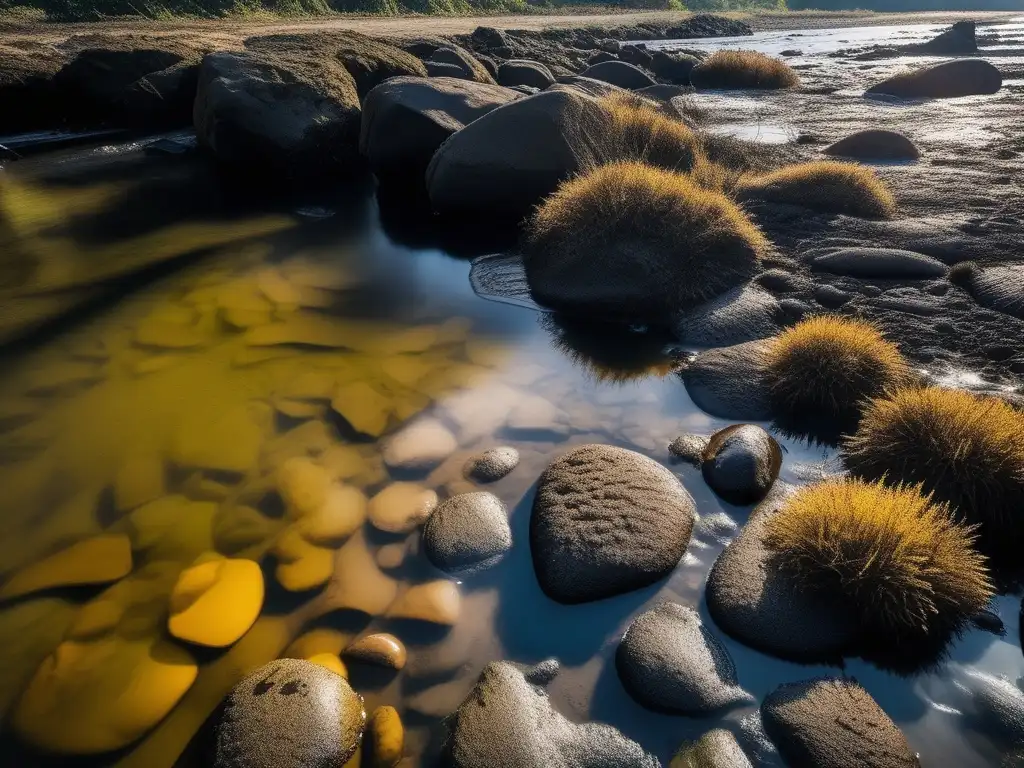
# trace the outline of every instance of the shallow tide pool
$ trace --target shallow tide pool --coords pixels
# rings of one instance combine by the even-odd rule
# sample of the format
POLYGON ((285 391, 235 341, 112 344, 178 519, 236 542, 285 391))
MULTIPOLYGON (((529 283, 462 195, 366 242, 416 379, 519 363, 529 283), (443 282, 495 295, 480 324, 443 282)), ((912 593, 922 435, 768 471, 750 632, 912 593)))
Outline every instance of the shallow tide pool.
MULTIPOLYGON (((65 587, 58 568, 33 575, 54 587, 0 603, 0 751, 5 765, 162 767, 197 764, 187 747, 210 712, 245 673, 277 657, 321 646, 335 652, 365 631, 391 631, 408 645, 409 664, 398 674, 353 665, 350 680, 367 705, 394 704, 408 729, 405 766, 431 765, 445 731, 440 721, 463 701, 486 662, 501 659, 530 664, 555 656, 563 669, 549 689, 556 707, 571 720, 609 722, 667 763, 680 743, 719 725, 749 736, 754 706, 703 719, 661 715, 641 709, 623 690, 612 663, 618 639, 635 615, 664 599, 696 607, 736 660, 740 684, 759 699, 783 682, 845 671, 859 680, 906 734, 925 766, 994 766, 1007 748, 978 729, 962 708, 958 683, 968 669, 1017 679, 1024 671, 1017 623, 1018 597, 1001 597, 993 607, 1007 625, 1004 637, 972 629, 953 646, 949 660, 935 671, 904 679, 857 661, 842 670, 794 665, 747 649, 716 631, 701 599, 708 570, 728 540, 697 527, 685 557, 669 578, 649 588, 592 604, 562 607, 543 596, 533 571, 527 537, 533 486, 547 464, 574 444, 609 443, 638 451, 676 470, 704 517, 720 516, 715 531, 742 526, 751 510, 719 501, 694 468, 671 461, 667 445, 682 432, 710 433, 729 424, 696 410, 672 366, 687 351, 637 333, 575 328, 546 313, 478 297, 470 287, 468 259, 427 245, 429 238, 393 227, 369 184, 261 206, 201 168, 191 155, 146 157, 137 146, 113 145, 41 156, 1 170, 5 279, 34 287, 4 310, 3 330, 38 316, 28 339, 6 347, 0 382, 0 580, 23 572, 72 544, 101 535, 127 536, 132 548, 131 573, 110 585, 65 587), (474 488, 461 474, 467 457, 494 446, 513 445, 522 455, 517 470, 489 487, 510 509, 514 548, 501 563, 456 582, 458 618, 448 627, 396 618, 395 604, 413 601, 417 611, 437 610, 422 595, 451 579, 428 565, 417 533, 391 536, 366 524, 349 538, 310 556, 310 571, 327 561, 327 588, 288 589, 274 548, 288 525, 275 489, 275 472, 287 459, 305 455, 328 469, 337 482, 371 498, 395 481, 381 460, 380 440, 409 422, 434 418, 456 437, 458 448, 415 481, 445 497, 474 488), (199 648, 168 635, 169 594, 180 572, 213 552, 260 562, 267 588, 259 620, 240 641, 225 649, 199 648), (131 736, 125 746, 87 756, 52 753, 86 722, 131 736), (46 683, 50 709, 24 706, 25 690, 46 683), (163 265, 137 272, 155 254, 163 265), (8 271, 29 264, 29 276, 8 271)), ((785 450, 782 478, 798 484, 835 469, 829 449, 776 435, 785 450)), ((750 755, 757 765, 778 765, 770 750, 750 755)))

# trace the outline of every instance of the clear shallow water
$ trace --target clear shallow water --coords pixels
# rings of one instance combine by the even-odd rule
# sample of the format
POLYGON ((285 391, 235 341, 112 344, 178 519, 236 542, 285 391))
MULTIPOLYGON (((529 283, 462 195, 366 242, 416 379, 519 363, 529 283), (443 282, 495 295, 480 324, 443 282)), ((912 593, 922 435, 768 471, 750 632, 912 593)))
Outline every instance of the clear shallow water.
MULTIPOLYGON (((443 730, 439 721, 462 701, 488 660, 530 663, 557 656, 564 668, 550 689, 557 708, 572 719, 609 721, 667 762, 680 742, 721 724, 740 732, 753 707, 706 720, 658 715, 639 708, 621 689, 612 661, 618 639, 634 616, 660 599, 698 606, 710 626, 701 595, 708 570, 725 543, 697 531, 684 559, 668 579, 650 588, 595 604, 563 607, 543 597, 532 571, 527 536, 533 483, 549 461, 572 445, 598 441, 632 448, 674 468, 705 516, 722 513, 741 526, 750 510, 718 501, 695 469, 671 463, 666 445, 682 431, 710 432, 727 424, 694 408, 658 340, 565 332, 546 314, 481 299, 470 289, 468 261, 427 245, 424 234, 390 226, 402 212, 379 208, 369 188, 357 187, 260 207, 240 188, 223 184, 185 158, 145 158, 133 144, 37 158, 7 169, 2 200, 8 249, 35 266, 32 294, 3 318, 91 299, 93 305, 4 353, 0 395, 0 575, 15 573, 70 543, 105 532, 127 532, 136 550, 132 574, 111 588, 56 589, 0 606, 0 712, 5 724, 0 747, 10 765, 172 766, 221 696, 246 672, 280 655, 312 629, 331 629, 341 643, 363 631, 393 631, 409 646, 409 665, 396 676, 353 667, 351 680, 370 708, 382 703, 396 705, 409 731, 405 765, 429 765, 443 730), (415 627, 384 617, 393 598, 411 586, 444 578, 419 553, 418 536, 388 537, 366 526, 340 547, 333 569, 367 612, 325 611, 317 589, 297 595, 279 587, 268 549, 285 526, 271 490, 275 468, 292 455, 312 455, 369 497, 391 483, 373 439, 356 439, 330 409, 333 392, 351 382, 368 382, 384 401, 389 431, 421 415, 435 415, 457 433, 460 448, 422 481, 444 497, 470 488, 460 474, 466 456, 497 445, 514 444, 523 456, 517 471, 490 487, 510 508, 515 548, 501 564, 460 581, 461 615, 450 631, 415 627), (165 719, 147 725, 140 740, 120 751, 88 758, 48 757, 20 743, 9 727, 29 680, 88 611, 106 601, 124 609, 101 634, 111 653, 92 655, 62 681, 61 708, 33 730, 60 732, 84 712, 117 712, 118 678, 148 662, 138 645, 161 640, 186 650, 198 676, 165 719), (261 561, 269 591, 260 619, 245 637, 226 651, 200 650, 166 636, 167 598, 178 572, 214 550, 261 561), (163 467, 158 495, 178 498, 180 513, 162 517, 119 510, 112 490, 139 456, 163 467), (128 279, 123 273, 151 255, 178 256, 177 268, 128 279), (406 549, 402 566, 383 569, 374 564, 382 548, 398 543, 406 549), (510 429, 510 415, 527 405, 543 414, 530 430, 510 429), (103 278, 111 293, 93 297, 95 282, 103 278), (256 519, 255 533, 226 535, 256 519)), ((957 681, 967 666, 1017 679, 1024 671, 1017 630, 1017 598, 1005 597, 995 604, 1009 631, 1003 639, 973 629, 953 648, 950 663, 934 673, 903 679, 856 661, 847 666, 903 729, 925 766, 992 766, 1000 748, 972 732, 958 713, 957 681)), ((741 685, 759 698, 783 682, 839 670, 792 665, 752 652, 717 632, 736 660, 741 685)), ((800 483, 830 458, 829 451, 779 436, 786 452, 782 478, 800 483)))

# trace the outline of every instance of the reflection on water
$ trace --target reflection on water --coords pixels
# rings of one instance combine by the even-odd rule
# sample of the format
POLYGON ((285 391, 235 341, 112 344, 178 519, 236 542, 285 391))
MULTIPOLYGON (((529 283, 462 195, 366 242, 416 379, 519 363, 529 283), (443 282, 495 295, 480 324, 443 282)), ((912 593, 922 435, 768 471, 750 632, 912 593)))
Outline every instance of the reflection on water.
MULTIPOLYGON (((560 607, 543 596, 533 574, 527 539, 533 483, 552 457, 579 443, 613 443, 639 451, 675 468, 705 515, 722 513, 741 525, 750 511, 718 501, 693 467, 672 464, 666 446, 682 431, 709 432, 725 424, 694 409, 673 371, 681 350, 644 332, 588 326, 479 298, 469 285, 469 262, 428 246, 424 228, 405 238, 385 234, 367 190, 341 190, 261 208, 186 158, 143 158, 139 152, 100 151, 25 161, 5 173, 0 189, 3 326, 9 336, 28 337, 5 352, 0 397, 0 658, 1 749, 17 765, 113 765, 146 768, 195 764, 187 745, 224 694, 244 673, 278 656, 336 655, 360 632, 393 632, 408 646, 409 664, 398 674, 352 666, 350 680, 371 707, 396 705, 408 729, 407 765, 429 764, 443 730, 438 722, 461 702, 486 662, 503 658, 529 664, 556 655, 565 669, 552 686, 553 701, 569 718, 609 721, 667 761, 680 742, 719 724, 741 733, 752 707, 711 722, 649 713, 625 696, 611 662, 617 638, 637 613, 663 598, 701 607, 704 579, 723 542, 698 534, 675 573, 657 586, 595 604, 560 607), (366 505, 394 481, 381 456, 381 440, 427 417, 454 443, 413 447, 431 456, 415 482, 443 497, 473 488, 461 474, 469 455, 507 443, 522 455, 518 469, 490 487, 512 510, 513 550, 501 564, 453 584, 426 563, 416 534, 389 534, 363 522, 366 505), (253 573, 214 592, 223 557, 259 562, 266 590, 258 620, 236 643, 231 632, 245 601, 255 599, 253 573), (168 616, 183 612, 182 593, 223 603, 223 626, 168 629, 168 616), (299 457, 313 468, 299 488, 280 496, 282 465, 299 457), (311 520, 295 511, 318 487, 340 505, 311 520), (196 644, 207 630, 229 642, 226 648, 196 644), (63 753, 94 753, 85 763, 63 753)), ((948 713, 954 685, 946 672, 902 680, 857 662, 849 667, 903 728, 928 765, 988 766, 994 748, 948 713)), ((974 630, 953 649, 956 661, 1016 676, 1022 667, 1014 621, 1004 640, 974 630)), ((760 698, 781 682, 820 672, 765 657, 723 638, 737 662, 741 684, 760 698)), ((783 438, 789 480, 830 458, 826 450, 783 438)), ((1007 620, 1016 609, 1008 598, 997 606, 1007 620)))

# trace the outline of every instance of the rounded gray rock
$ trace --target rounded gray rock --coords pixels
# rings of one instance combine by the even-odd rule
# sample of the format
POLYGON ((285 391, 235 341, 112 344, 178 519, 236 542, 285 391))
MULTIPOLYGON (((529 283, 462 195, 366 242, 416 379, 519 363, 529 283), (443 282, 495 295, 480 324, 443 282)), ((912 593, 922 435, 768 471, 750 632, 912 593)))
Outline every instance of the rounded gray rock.
POLYGON ((860 637, 859 626, 854 616, 826 599, 799 589, 792 579, 774 565, 772 553, 763 543, 764 523, 788 495, 787 485, 777 482, 769 494, 754 511, 745 527, 718 557, 709 574, 706 587, 706 599, 708 610, 717 627, 738 641, 768 654, 803 663, 834 662, 855 646, 860 637))
POLYGON ((801 768, 919 768, 919 762, 900 730, 864 689, 853 680, 827 677, 783 685, 765 698, 761 706, 762 721, 766 732, 790 767, 801 768))
POLYGON ((742 505, 760 501, 768 492, 778 476, 782 461, 781 448, 775 439, 759 426, 751 424, 732 425, 716 433, 711 437, 703 455, 702 473, 705 480, 715 493, 730 503, 742 505))
POLYGON ((483 483, 495 482, 512 472, 518 465, 520 457, 518 452, 515 448, 508 446, 501 446, 486 451, 469 459, 464 467, 464 476, 470 480, 483 483))
POLYGON ((424 549, 429 560, 437 567, 448 572, 464 570, 497 559, 511 548, 512 540, 507 511, 501 500, 491 493, 482 491, 459 494, 448 499, 435 508, 426 522, 423 532, 424 549))
POLYGON ((906 74, 899 74, 866 90, 867 95, 883 94, 902 98, 950 98, 974 95, 993 94, 999 91, 1002 86, 1002 75, 994 65, 982 59, 962 58, 927 66, 906 74))
POLYGON ((823 150, 825 155, 863 159, 886 160, 908 160, 920 158, 920 152, 910 139, 895 131, 872 129, 857 132, 837 141, 823 150))
POLYGON ((547 66, 538 62, 527 60, 514 59, 503 62, 498 69, 498 83, 504 87, 527 86, 543 90, 556 82, 547 66))
POLYGON ((1024 320, 1024 265, 1016 264, 981 267, 968 263, 955 266, 951 274, 951 278, 964 286, 981 306, 1008 314, 1024 320))
POLYGON ((963 708, 969 716, 971 728, 982 732, 997 745, 1007 749, 1024 746, 1024 693, 1011 681, 968 668, 959 684, 970 697, 970 702, 963 708))
POLYGON ((735 287, 681 315, 675 326, 676 336, 681 342, 698 346, 719 347, 767 338, 780 332, 781 328, 776 320, 781 315, 778 300, 767 291, 749 284, 735 287))
POLYGON ((652 78, 636 66, 622 61, 606 61, 590 67, 583 72, 581 76, 600 80, 626 89, 635 90, 657 84, 652 78))
POLYGON ((921 279, 941 277, 947 273, 947 266, 937 259, 917 252, 899 249, 862 247, 842 249, 816 257, 812 262, 813 268, 820 271, 859 278, 896 279, 906 278, 921 279))
POLYGON ((675 768, 678 762, 679 768, 752 768, 752 764, 733 734, 729 731, 722 728, 717 728, 706 733, 694 744, 687 743, 682 745, 671 762, 670 767, 675 768))
POLYGON ((545 691, 527 680, 538 677, 531 672, 525 674, 509 662, 492 662, 485 667, 475 687, 460 707, 445 721, 448 731, 441 762, 450 768, 634 768, 660 768, 660 762, 611 726, 596 723, 574 724, 553 708, 545 691))
POLYGON ((637 702, 652 710, 688 715, 703 715, 742 704, 751 704, 755 699, 739 686, 735 666, 725 647, 702 623, 696 611, 676 603, 663 603, 639 615, 631 624, 621 640, 616 653, 616 668, 626 690, 637 702))
POLYGON ((638 453, 614 446, 589 444, 575 448, 554 461, 540 477, 531 517, 530 536, 534 566, 541 588, 551 598, 566 605, 598 600, 642 588, 662 579, 675 568, 688 546, 695 518, 695 502, 676 477, 662 465, 638 453))
POLYGON ((696 406, 711 415, 729 419, 753 421, 764 421, 771 418, 772 413, 767 386, 764 379, 766 345, 764 341, 752 341, 732 346, 702 351, 680 371, 688 393, 696 406))
POLYGON ((292 659, 279 659, 263 666, 238 683, 229 693, 212 722, 211 753, 206 763, 214 768, 335 768, 345 764, 358 748, 365 723, 365 713, 362 699, 341 676, 309 661, 292 659))

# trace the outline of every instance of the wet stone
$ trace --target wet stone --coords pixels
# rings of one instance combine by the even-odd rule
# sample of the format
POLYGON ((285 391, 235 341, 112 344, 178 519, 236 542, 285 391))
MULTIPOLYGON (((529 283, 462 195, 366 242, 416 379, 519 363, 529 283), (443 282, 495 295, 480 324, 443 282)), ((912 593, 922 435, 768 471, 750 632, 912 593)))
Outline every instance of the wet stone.
POLYGON ((509 414, 504 430, 510 437, 522 439, 549 440, 556 440, 564 438, 568 431, 568 417, 566 413, 545 398, 538 396, 528 396, 516 404, 509 414))
POLYGON ((684 367, 681 374, 688 393, 696 406, 713 416, 738 420, 765 421, 771 418, 771 409, 764 377, 765 364, 764 357, 766 346, 764 342, 754 341, 717 349, 712 349, 700 353, 684 367))
POLYGON ((441 503, 430 515, 423 532, 424 551, 430 561, 441 570, 455 572, 491 564, 507 552, 512 546, 512 538, 508 520, 508 512, 499 498, 488 492, 471 492, 454 496, 441 503))
POLYGON ((782 461, 782 451, 775 439, 758 425, 745 424, 731 426, 713 435, 704 453, 702 472, 705 480, 716 493, 730 503, 742 505, 760 501, 767 493, 778 476, 782 461))
POLYGON ((226 698, 212 723, 211 749, 207 759, 212 768, 308 768, 312 766, 341 766, 357 751, 365 723, 365 714, 361 697, 355 693, 344 678, 319 665, 304 660, 280 659, 263 666, 238 683, 226 698))
POLYGON ((458 620, 461 610, 461 598, 457 586, 452 582, 443 579, 422 584, 414 585, 401 594, 387 610, 386 617, 394 619, 408 619, 446 626, 453 626, 458 620))
POLYGON ((404 754, 404 728, 399 714, 395 708, 390 706, 380 706, 375 709, 371 715, 368 728, 369 734, 368 742, 371 768, 393 768, 398 765, 404 754))
POLYGON ((425 473, 442 462, 457 449, 458 445, 454 436, 445 426, 435 419, 424 419, 414 423, 387 439, 382 448, 383 461, 391 470, 406 473, 425 473))
POLYGON ((616 656, 616 668, 625 688, 635 700, 650 709, 689 715, 701 715, 740 705, 754 703, 754 698, 739 687, 735 667, 725 647, 702 623, 696 611, 676 603, 663 603, 637 617, 631 624, 620 642, 616 656))
POLYGON ((337 390, 331 402, 332 409, 348 423, 356 432, 374 437, 378 437, 383 434, 393 410, 391 399, 379 392, 368 383, 361 381, 357 381, 343 386, 337 390))
POLYGON ((331 552, 333 573, 324 594, 325 609, 356 611, 372 616, 382 615, 395 600, 398 590, 398 583, 379 569, 366 543, 365 535, 361 532, 354 535, 335 553, 331 552))
POLYGON ((481 483, 495 482, 506 476, 518 466, 519 460, 519 452, 509 445, 496 448, 490 449, 469 459, 465 464, 463 472, 465 477, 470 480, 481 483))
POLYGON ((345 649, 344 655, 346 660, 382 667, 394 670, 400 670, 405 667, 407 659, 407 652, 403 642, 393 635, 384 633, 378 633, 365 636, 359 639, 345 649))
POLYGON ((370 500, 368 514, 370 523, 377 529, 387 533, 400 534, 408 533, 414 530, 427 519, 438 503, 437 493, 416 483, 408 482, 397 482, 389 485, 370 500))
POLYGON ((273 553, 277 561, 275 572, 275 578, 284 589, 291 592, 304 592, 321 586, 330 580, 335 568, 335 552, 330 548, 317 546, 307 541, 299 532, 292 528, 283 532, 274 545, 273 553))
POLYGON ((238 641, 256 621, 263 605, 264 587, 262 571, 256 562, 244 559, 217 559, 194 566, 181 573, 171 593, 168 626, 169 633, 180 640, 210 647, 226 647, 238 641))

